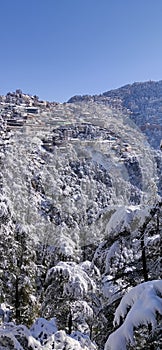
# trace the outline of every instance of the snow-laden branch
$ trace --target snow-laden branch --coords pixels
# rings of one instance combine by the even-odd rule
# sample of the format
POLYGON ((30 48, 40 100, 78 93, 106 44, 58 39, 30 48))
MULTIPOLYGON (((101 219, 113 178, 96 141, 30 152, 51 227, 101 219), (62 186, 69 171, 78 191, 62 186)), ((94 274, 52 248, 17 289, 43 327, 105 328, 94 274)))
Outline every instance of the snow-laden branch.
POLYGON ((3 347, 3 343, 5 347, 8 343, 11 343, 13 347, 13 349, 18 350, 24 350, 24 347, 21 343, 25 339, 30 349, 37 350, 41 350, 41 344, 34 338, 32 336, 29 330, 26 326, 20 325, 18 325, 18 326, 12 323, 7 323, 0 327, 0 346, 3 347), (19 339, 21 339, 21 342, 19 342, 18 338, 19 339))
POLYGON ((60 277, 64 279, 65 283, 64 284, 64 294, 66 295, 76 297, 74 298, 79 299, 85 296, 90 290, 94 292, 95 290, 95 284, 85 271, 85 263, 82 267, 82 265, 77 265, 76 263, 72 262, 60 262, 55 266, 53 267, 48 271, 46 279, 46 283, 49 284, 52 280, 56 280, 60 278, 60 277))
POLYGON ((74 332, 70 335, 67 335, 65 331, 63 330, 58 331, 54 319, 47 321, 44 317, 36 320, 30 330, 26 327, 22 325, 16 325, 13 323, 6 323, 0 326, 0 350, 8 349, 23 350, 27 349, 34 350, 48 350, 57 349, 55 350, 64 349, 77 350, 97 350, 96 345, 92 343, 89 337, 85 335, 80 332, 74 332))
POLYGON ((162 300, 160 296, 162 295, 162 280, 155 280, 140 284, 129 291, 122 299, 115 313, 114 321, 114 325, 119 325, 121 320, 126 316, 125 320, 121 327, 120 327, 110 335, 105 345, 105 350, 126 350, 129 343, 134 344, 134 329, 142 325, 147 325, 151 324, 153 331, 155 328, 157 323, 156 319, 157 313, 162 314, 162 300), (127 313, 128 308, 131 310, 127 313))

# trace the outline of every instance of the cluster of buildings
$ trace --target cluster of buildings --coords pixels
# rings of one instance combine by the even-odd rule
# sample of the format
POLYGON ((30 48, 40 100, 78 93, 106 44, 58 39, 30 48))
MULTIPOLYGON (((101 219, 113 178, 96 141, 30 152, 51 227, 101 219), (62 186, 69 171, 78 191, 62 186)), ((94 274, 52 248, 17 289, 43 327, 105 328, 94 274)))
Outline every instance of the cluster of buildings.
POLYGON ((39 100, 38 96, 31 96, 27 94, 25 94, 20 90, 19 89, 15 91, 17 92, 10 92, 5 96, 0 96, 0 114, 4 121, 6 122, 7 126, 11 127, 18 126, 16 127, 22 126, 24 125, 28 117, 32 116, 33 115, 38 115, 40 111, 40 109, 44 109, 48 108, 49 103, 45 101, 39 101, 39 100))

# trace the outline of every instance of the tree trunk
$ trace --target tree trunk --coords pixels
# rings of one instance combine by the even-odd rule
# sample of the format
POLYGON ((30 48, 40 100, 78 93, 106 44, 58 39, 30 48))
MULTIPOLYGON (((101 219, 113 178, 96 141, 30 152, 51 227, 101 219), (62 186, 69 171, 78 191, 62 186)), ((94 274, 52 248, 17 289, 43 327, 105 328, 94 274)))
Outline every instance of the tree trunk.
POLYGON ((148 280, 148 274, 147 269, 146 254, 145 245, 144 238, 144 234, 143 232, 141 240, 141 244, 142 260, 143 271, 144 281, 147 282, 148 280))
POLYGON ((19 324, 20 322, 20 309, 19 296, 19 292, 18 288, 19 286, 18 277, 16 277, 15 286, 15 309, 16 323, 19 324))

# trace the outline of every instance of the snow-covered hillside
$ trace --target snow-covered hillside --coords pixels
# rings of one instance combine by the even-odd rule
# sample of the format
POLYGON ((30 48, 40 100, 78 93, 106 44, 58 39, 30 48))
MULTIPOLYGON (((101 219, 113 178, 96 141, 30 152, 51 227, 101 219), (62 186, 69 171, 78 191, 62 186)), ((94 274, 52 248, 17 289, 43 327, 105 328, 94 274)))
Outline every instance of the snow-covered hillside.
MULTIPOLYGON (((94 225, 96 221, 100 223, 100 217, 103 212, 111 210, 113 205, 150 205, 156 203, 159 182, 157 164, 154 154, 144 136, 129 118, 118 111, 92 103, 82 104, 65 104, 53 106, 49 109, 39 106, 39 112, 35 114, 27 113, 22 126, 11 125, 11 120, 16 122, 15 111, 10 118, 2 111, 1 124, 1 154, 3 191, 11 201, 16 216, 26 224, 30 225, 38 221, 38 226, 46 220, 57 228, 61 226, 69 234, 75 230, 81 238, 80 230, 89 231, 89 237, 94 239, 94 225), (11 178, 14 180, 11 188, 11 178)), ((11 105, 6 103, 7 109, 11 105)))
MULTIPOLYGON (((0 212, 1 256, 0 261, 1 305, 2 321, 4 321, 4 306, 8 311, 7 326, 2 325, 0 343, 3 349, 11 349, 14 343, 15 349, 52 349, 64 349, 66 344, 66 349, 103 349, 107 338, 113 329, 113 314, 119 301, 126 290, 144 281, 160 278, 161 193, 161 180, 162 152, 151 147, 146 137, 128 109, 118 104, 115 96, 103 103, 93 99, 61 104, 42 101, 36 96, 30 96, 18 90, 0 98, 0 212), (38 345, 38 336, 34 341, 28 329, 38 317, 39 329, 41 321, 46 328, 46 322, 55 319, 57 329, 47 336, 48 340, 46 345, 44 337, 38 345), (3 337, 5 326, 7 337, 3 337), (15 322, 23 326, 15 326, 15 322)), ((32 328, 33 335, 38 331, 32 328)))

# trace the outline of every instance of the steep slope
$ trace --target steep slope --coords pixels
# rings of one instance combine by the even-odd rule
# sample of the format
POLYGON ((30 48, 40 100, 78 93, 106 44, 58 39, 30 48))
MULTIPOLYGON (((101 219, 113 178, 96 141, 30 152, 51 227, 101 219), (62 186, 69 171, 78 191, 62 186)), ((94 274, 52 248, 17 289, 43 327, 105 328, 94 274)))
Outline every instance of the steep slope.
POLYGON ((75 96, 71 98, 68 102, 75 103, 80 102, 85 103, 89 101, 94 102, 108 106, 119 111, 129 118, 130 123, 132 121, 146 137, 148 142, 155 151, 154 155, 157 166, 157 170, 159 181, 158 187, 159 189, 159 194, 162 195, 162 154, 161 150, 162 132, 162 81, 147 81, 149 82, 129 84, 115 90, 111 90, 100 95, 96 95, 92 96, 88 95, 84 96, 75 96))

